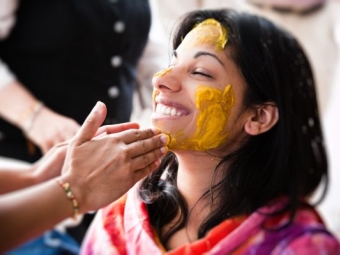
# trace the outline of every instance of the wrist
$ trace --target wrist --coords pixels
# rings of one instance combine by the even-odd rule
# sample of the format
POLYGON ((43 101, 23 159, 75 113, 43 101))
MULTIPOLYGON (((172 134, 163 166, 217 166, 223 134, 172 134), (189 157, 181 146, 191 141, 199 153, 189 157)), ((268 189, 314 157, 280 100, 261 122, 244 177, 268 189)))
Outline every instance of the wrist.
POLYGON ((43 182, 44 181, 41 177, 40 173, 37 172, 37 168, 36 164, 33 164, 27 172, 27 174, 29 177, 32 183, 32 185, 35 185, 43 182))
POLYGON ((35 102, 31 104, 31 105, 27 110, 22 113, 19 121, 19 125, 23 131, 24 133, 28 133, 32 127, 37 117, 41 111, 44 105, 43 102, 39 101, 35 101, 35 102))
POLYGON ((70 204, 70 208, 72 208, 72 215, 71 215, 74 220, 77 220, 79 216, 80 212, 80 204, 76 196, 73 192, 74 188, 70 183, 70 182, 63 181, 62 179, 57 179, 56 181, 59 186, 63 189, 66 199, 68 199, 70 204))
POLYGON ((33 164, 30 170, 30 172, 31 178, 34 183, 34 185, 37 184, 42 183, 49 180, 50 179, 54 178, 56 176, 47 176, 47 175, 46 171, 41 171, 39 164, 35 163, 36 164, 33 164))

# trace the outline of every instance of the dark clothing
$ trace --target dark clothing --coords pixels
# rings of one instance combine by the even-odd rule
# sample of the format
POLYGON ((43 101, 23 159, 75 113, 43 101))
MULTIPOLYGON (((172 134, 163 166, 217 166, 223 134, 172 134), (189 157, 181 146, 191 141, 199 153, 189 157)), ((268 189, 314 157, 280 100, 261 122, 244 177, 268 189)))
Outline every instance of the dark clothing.
MULTIPOLYGON (((136 65, 146 43, 151 21, 149 4, 147 0, 26 0, 20 2, 17 14, 17 23, 10 36, 4 41, 0 42, 0 58, 6 63, 22 84, 47 106, 58 113, 72 118, 81 124, 97 101, 102 101, 107 105, 108 113, 105 124, 125 122, 129 120, 132 108, 132 96, 135 85, 136 71, 136 65)), ((0 120, 1 139, 0 144, 0 155, 34 162, 41 154, 27 155, 27 142, 20 130, 5 121, 0 120)))

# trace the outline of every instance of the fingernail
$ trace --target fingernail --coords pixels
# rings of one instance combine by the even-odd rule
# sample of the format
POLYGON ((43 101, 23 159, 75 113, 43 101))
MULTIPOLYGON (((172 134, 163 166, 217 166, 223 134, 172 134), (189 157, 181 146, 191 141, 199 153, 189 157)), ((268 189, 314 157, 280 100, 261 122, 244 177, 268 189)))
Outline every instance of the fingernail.
POLYGON ((161 132, 157 129, 153 127, 151 127, 152 132, 156 135, 160 133, 161 132))
POLYGON ((160 164, 161 162, 161 161, 159 158, 158 161, 157 159, 154 163, 157 168, 160 164))
POLYGON ((170 140, 170 136, 166 134, 162 134, 160 138, 164 145, 168 145, 168 144, 170 140))
POLYGON ((160 150, 162 154, 162 155, 166 154, 167 150, 168 152, 168 147, 166 146, 162 147, 161 146, 160 150))
POLYGON ((101 101, 97 101, 96 105, 94 106, 93 110, 100 111, 102 107, 103 103, 101 101))

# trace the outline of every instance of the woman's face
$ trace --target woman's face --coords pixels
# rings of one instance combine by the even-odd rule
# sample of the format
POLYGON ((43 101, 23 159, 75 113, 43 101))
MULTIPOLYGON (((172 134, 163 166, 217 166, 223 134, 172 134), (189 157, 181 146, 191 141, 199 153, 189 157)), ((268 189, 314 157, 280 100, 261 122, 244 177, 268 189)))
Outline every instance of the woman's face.
POLYGON ((227 56, 225 48, 227 43, 227 31, 216 21, 209 19, 195 27, 184 39, 174 53, 169 67, 156 74, 153 79, 154 93, 154 106, 151 120, 153 126, 165 133, 169 134, 171 138, 169 148, 173 150, 196 150, 205 151, 218 147, 236 139, 242 128, 242 120, 240 113, 244 91, 245 83, 235 63, 227 56))

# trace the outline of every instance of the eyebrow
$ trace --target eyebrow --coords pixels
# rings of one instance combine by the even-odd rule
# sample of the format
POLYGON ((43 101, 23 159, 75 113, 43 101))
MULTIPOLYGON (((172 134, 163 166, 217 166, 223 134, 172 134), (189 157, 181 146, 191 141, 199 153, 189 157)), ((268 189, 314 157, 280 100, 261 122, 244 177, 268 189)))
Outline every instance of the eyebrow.
MULTIPOLYGON (((209 52, 204 51, 201 51, 197 52, 194 56, 194 58, 197 58, 201 56, 210 56, 214 58, 224 67, 224 64, 223 63, 216 55, 209 52)), ((172 54, 176 59, 177 57, 177 51, 175 50, 173 50, 173 54, 172 54)))
POLYGON ((210 56, 214 58, 224 67, 224 64, 223 63, 216 55, 209 52, 204 51, 201 51, 197 52, 194 56, 194 58, 197 58, 201 56, 210 56))

